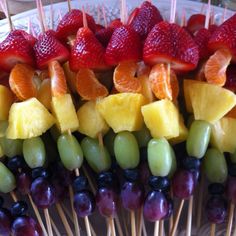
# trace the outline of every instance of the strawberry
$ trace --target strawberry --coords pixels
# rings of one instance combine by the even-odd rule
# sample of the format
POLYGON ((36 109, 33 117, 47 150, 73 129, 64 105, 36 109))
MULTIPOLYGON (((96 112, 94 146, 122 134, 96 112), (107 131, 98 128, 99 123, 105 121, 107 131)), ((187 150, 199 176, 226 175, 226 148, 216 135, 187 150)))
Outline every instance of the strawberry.
POLYGON ((19 35, 19 34, 23 36, 28 42, 32 47, 33 47, 35 43, 37 40, 35 37, 23 30, 16 29, 18 30, 13 30, 12 33, 14 35, 19 35))
POLYGON ((96 32, 95 35, 96 37, 104 47, 108 47, 107 46, 113 33, 115 29, 116 28, 106 27, 108 28, 104 28, 96 32))
POLYGON ((132 28, 139 34, 142 39, 145 39, 153 27, 154 25, 163 20, 163 19, 159 11, 155 6, 151 4, 151 2, 146 1, 144 2, 143 2, 140 8, 135 10, 134 11, 130 18, 129 23, 132 28))
POLYGON ((95 32, 101 31, 99 30, 106 28, 104 26, 100 24, 96 24, 95 32))
POLYGON ((142 51, 142 44, 139 35, 129 26, 121 26, 114 31, 106 49, 105 57, 107 64, 113 66, 125 61, 138 61, 141 59, 142 51))
POLYGON ((199 30, 196 34, 194 38, 194 40, 198 46, 199 50, 199 56, 201 59, 208 58, 210 55, 210 53, 208 49, 208 42, 211 36, 211 34, 210 30, 203 28, 199 30))
POLYGON ((187 26, 188 30, 193 34, 202 28, 204 28, 205 24, 205 20, 206 16, 203 14, 194 14, 188 19, 187 26))
POLYGON ((4 71, 8 72, 18 63, 25 63, 29 65, 34 66, 35 64, 34 52, 32 47, 22 34, 11 31, 4 41, 0 43, 0 59, 1 57, 0 64, 0 68, 4 71))
POLYGON ((43 69, 47 67, 49 62, 55 60, 61 62, 65 62, 69 57, 69 52, 66 47, 62 45, 62 44, 55 36, 55 32, 50 30, 40 35, 36 43, 35 44, 34 49, 36 57, 36 60, 38 68, 43 69))
MULTIPOLYGON (((57 37, 62 40, 66 40, 67 37, 72 35, 76 35, 77 32, 79 28, 83 27, 83 16, 82 11, 81 11, 77 9, 73 9, 65 15, 61 20, 58 25, 56 30, 57 34, 57 37)), ((96 29, 96 25, 93 17, 87 14, 86 13, 87 24, 88 22, 88 26, 94 33, 96 29)))
POLYGON ((223 48, 228 49, 231 53, 233 57, 233 60, 236 61, 236 15, 235 13, 232 17, 227 20, 215 30, 211 37, 209 41, 208 46, 211 51, 214 51, 218 49, 223 48))
POLYGON ((123 25, 120 19, 121 18, 118 18, 113 20, 109 23, 108 27, 115 28, 121 27, 123 25))
POLYGON ((72 47, 69 62, 71 70, 76 71, 77 71, 82 68, 98 69, 102 69, 106 68, 106 65, 104 59, 105 50, 94 34, 89 28, 85 27, 83 27, 78 30, 74 44, 72 47))
POLYGON ((173 70, 185 72, 183 71, 189 71, 195 69, 198 63, 199 58, 199 54, 198 47, 190 35, 183 28, 176 24, 172 24, 164 21, 155 25, 153 29, 152 29, 144 43, 143 56, 144 62, 153 65, 159 63, 170 63, 173 70))

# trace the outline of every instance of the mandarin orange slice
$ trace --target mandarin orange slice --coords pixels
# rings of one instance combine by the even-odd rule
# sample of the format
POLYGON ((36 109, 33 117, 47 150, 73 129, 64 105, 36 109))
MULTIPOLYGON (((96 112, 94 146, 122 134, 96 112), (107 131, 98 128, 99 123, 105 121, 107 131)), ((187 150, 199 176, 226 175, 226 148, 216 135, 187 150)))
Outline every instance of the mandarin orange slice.
POLYGON ((95 76, 94 72, 92 70, 88 69, 83 69, 79 70, 76 76, 76 85, 78 94, 84 99, 87 100, 95 100, 98 98, 106 97, 108 95, 108 91, 106 87, 99 82, 95 76))
POLYGON ((177 77, 173 70, 172 70, 167 66, 169 65, 162 64, 158 64, 154 66, 153 66, 150 73, 149 77, 150 85, 151 83, 151 88, 155 96, 159 99, 164 99, 166 98, 171 100, 175 100, 177 97, 179 93, 179 86, 177 77))
POLYGON ((63 69, 58 61, 51 61, 49 64, 49 75, 51 79, 51 88, 52 96, 56 97, 58 96, 65 95, 67 92, 67 86, 65 74, 63 69))
POLYGON ((34 83, 34 79, 33 79, 35 72, 35 70, 30 66, 26 64, 16 64, 12 70, 11 71, 9 79, 9 84, 11 89, 18 99, 22 101, 26 100, 30 98, 38 96, 37 95, 37 89, 35 84, 34 83))
POLYGON ((235 118, 236 120, 236 106, 234 107, 225 115, 226 117, 235 118))
POLYGON ((141 83, 140 81, 135 75, 138 69, 138 64, 134 62, 123 62, 125 63, 120 63, 115 69, 114 73, 113 78, 114 85, 117 91, 122 92, 130 92, 137 93, 141 92, 141 83))
POLYGON ((210 57, 206 63, 205 68, 205 75, 207 82, 213 84, 217 85, 222 86, 225 84, 226 80, 226 70, 230 63, 232 57, 229 51, 225 49, 219 49, 210 57))

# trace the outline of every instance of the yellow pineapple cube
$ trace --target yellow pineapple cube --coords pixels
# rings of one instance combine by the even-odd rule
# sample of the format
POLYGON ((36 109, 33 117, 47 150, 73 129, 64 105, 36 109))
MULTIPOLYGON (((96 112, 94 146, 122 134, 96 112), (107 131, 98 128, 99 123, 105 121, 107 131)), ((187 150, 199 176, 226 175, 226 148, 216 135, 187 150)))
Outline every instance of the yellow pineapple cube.
POLYGON ((170 143, 173 144, 177 144, 183 142, 187 139, 188 134, 188 130, 185 125, 184 122, 182 115, 180 115, 179 118, 179 136, 176 137, 169 140, 170 143))
POLYGON ((132 93, 118 93, 120 94, 111 95, 102 99, 98 101, 96 106, 99 112, 105 120, 109 126, 113 129, 115 133, 122 131, 135 131, 140 130, 143 126, 143 118, 141 112, 141 107, 147 103, 146 98, 142 94, 132 93))
POLYGON ((22 102, 14 103, 11 107, 9 114, 9 125, 6 132, 6 137, 10 139, 26 139, 39 136, 45 132, 55 123, 55 119, 41 103, 35 98, 30 99, 22 102))
POLYGON ((211 138, 210 142, 212 146, 217 148, 222 152, 227 152, 234 153, 236 149, 236 141, 235 137, 236 129, 236 119, 227 117, 224 117, 218 121, 214 124, 212 125, 211 138))
POLYGON ((79 122, 79 127, 78 131, 81 133, 86 135, 92 138, 97 138, 99 133, 105 134, 108 132, 109 128, 109 127, 103 118, 98 111, 96 107, 96 102, 94 101, 89 101, 82 105, 77 112, 77 114, 79 122))
POLYGON ((77 130, 79 126, 79 123, 75 108, 73 103, 72 98, 70 94, 66 94, 61 96, 56 97, 52 97, 52 101, 51 106, 52 112, 54 115, 56 119, 56 124, 61 133, 63 133, 70 130, 72 132, 77 130))
POLYGON ((12 93, 6 86, 0 85, 0 121, 7 120, 8 118, 10 108, 14 100, 13 94, 12 93))
POLYGON ((164 138, 170 139, 179 136, 179 114, 178 110, 175 105, 171 101, 167 99, 163 99, 143 106, 141 110, 144 118, 144 121, 148 129, 150 130, 152 137, 157 138, 166 137, 164 138))
POLYGON ((203 81, 193 80, 188 80, 186 78, 183 82, 183 87, 184 93, 185 103, 186 109, 189 113, 193 113, 192 103, 191 102, 190 98, 189 89, 191 88, 192 84, 194 84, 199 83, 197 84, 203 83, 203 81))
POLYGON ((220 119, 229 111, 236 105, 236 95, 232 92, 219 86, 211 84, 205 83, 193 83, 189 89, 189 93, 195 119, 196 120, 204 120, 213 123, 219 120, 220 119))

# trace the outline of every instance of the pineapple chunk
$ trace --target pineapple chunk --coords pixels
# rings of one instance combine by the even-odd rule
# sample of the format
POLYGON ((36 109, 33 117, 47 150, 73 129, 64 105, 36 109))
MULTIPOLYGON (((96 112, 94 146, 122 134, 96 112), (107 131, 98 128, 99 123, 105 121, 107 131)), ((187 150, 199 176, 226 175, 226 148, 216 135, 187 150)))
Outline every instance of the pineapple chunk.
POLYGON ((204 83, 193 83, 189 89, 189 93, 193 109, 195 120, 204 120, 213 123, 219 120, 220 119, 229 111, 236 105, 236 95, 232 92, 216 85, 204 83))
POLYGON ((0 121, 7 120, 8 118, 10 108, 14 100, 12 92, 5 86, 1 85, 0 86, 0 121))
POLYGON ((14 103, 11 107, 9 114, 9 125, 7 129, 6 134, 7 138, 12 139, 25 139, 39 136, 43 133, 47 131, 55 122, 54 118, 42 104, 35 98, 30 99, 19 103, 14 103))
POLYGON ((97 138, 99 133, 105 134, 108 132, 109 128, 105 121, 98 111, 96 107, 96 102, 94 101, 91 101, 87 102, 79 108, 77 114, 79 122, 79 127, 78 131, 81 133, 86 135, 92 138, 97 138))
POLYGON ((152 137, 157 138, 166 137, 164 138, 170 139, 179 136, 179 114, 178 110, 175 105, 171 101, 167 99, 163 99, 144 106, 143 106, 141 110, 144 118, 144 121, 148 129, 150 130, 152 137))
POLYGON ((179 118, 179 136, 176 137, 169 140, 170 143, 173 144, 177 144, 183 142, 187 139, 188 134, 188 130, 185 125, 184 122, 182 115, 180 115, 179 118))
POLYGON ((235 137, 236 129, 236 119, 227 117, 224 117, 218 121, 213 125, 212 124, 211 140, 211 142, 210 140, 212 146, 217 148, 222 152, 227 152, 234 153, 236 149, 236 141, 235 137))
POLYGON ((183 84, 184 94, 186 108, 187 112, 192 113, 193 113, 192 103, 191 103, 189 91, 193 83, 194 84, 202 84, 203 82, 204 81, 192 80, 184 80, 183 84))
POLYGON ((115 133, 122 131, 135 131, 140 130, 143 126, 143 118, 141 112, 141 107, 147 103, 146 98, 142 94, 130 93, 118 93, 120 94, 111 95, 97 102, 96 106, 99 112, 105 120, 109 126, 113 129, 115 133))
POLYGON ((75 108, 73 103, 72 98, 70 94, 66 94, 61 96, 56 97, 52 97, 52 101, 51 106, 52 112, 54 115, 56 119, 56 124, 61 133, 63 133, 70 130, 72 132, 77 130, 79 126, 79 123, 75 108))

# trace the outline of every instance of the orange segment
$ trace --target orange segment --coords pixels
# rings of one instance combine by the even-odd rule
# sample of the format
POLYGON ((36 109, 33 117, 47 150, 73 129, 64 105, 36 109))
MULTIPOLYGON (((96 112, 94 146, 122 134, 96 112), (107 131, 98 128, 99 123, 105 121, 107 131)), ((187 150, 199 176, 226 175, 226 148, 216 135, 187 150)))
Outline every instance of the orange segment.
POLYGON ((229 51, 224 49, 219 49, 210 57, 206 63, 205 68, 205 75, 207 82, 213 84, 217 85, 222 86, 225 84, 226 80, 226 70, 228 66, 230 63, 232 57, 229 51))
POLYGON ((37 91, 36 87, 34 83, 33 76, 34 78, 35 71, 33 68, 26 64, 19 64, 15 65, 10 74, 9 81, 10 87, 11 89, 15 94, 19 100, 23 101, 33 97, 36 97, 37 93, 37 91))
POLYGON ((79 94, 83 99, 88 100, 95 100, 95 99, 104 97, 108 95, 108 91, 106 87, 99 82, 95 76, 94 72, 92 70, 88 69, 82 69, 80 70, 79 70, 76 76, 76 81, 78 95, 79 94))
POLYGON ((52 99, 51 90, 51 80, 49 79, 44 79, 42 82, 38 91, 37 98, 49 111, 51 108, 51 103, 52 99))
POLYGON ((66 79, 63 68, 61 66, 58 61, 53 61, 49 63, 49 75, 51 79, 51 88, 52 96, 56 97, 58 96, 65 95, 67 92, 67 88, 66 79))
POLYGON ((235 118, 236 120, 236 106, 234 107, 225 115, 226 117, 235 118))
POLYGON ((123 63, 120 63, 116 68, 114 72, 113 79, 114 85, 118 92, 130 92, 137 93, 141 91, 141 83, 139 79, 135 77, 138 67, 137 63, 131 62, 127 62, 123 63))
POLYGON ((168 66, 164 64, 158 64, 154 66, 153 66, 149 76, 149 80, 151 85, 151 88, 155 96, 159 99, 163 99, 167 98, 171 100, 175 100, 177 97, 179 93, 179 86, 176 74, 170 69, 168 69, 168 66))

